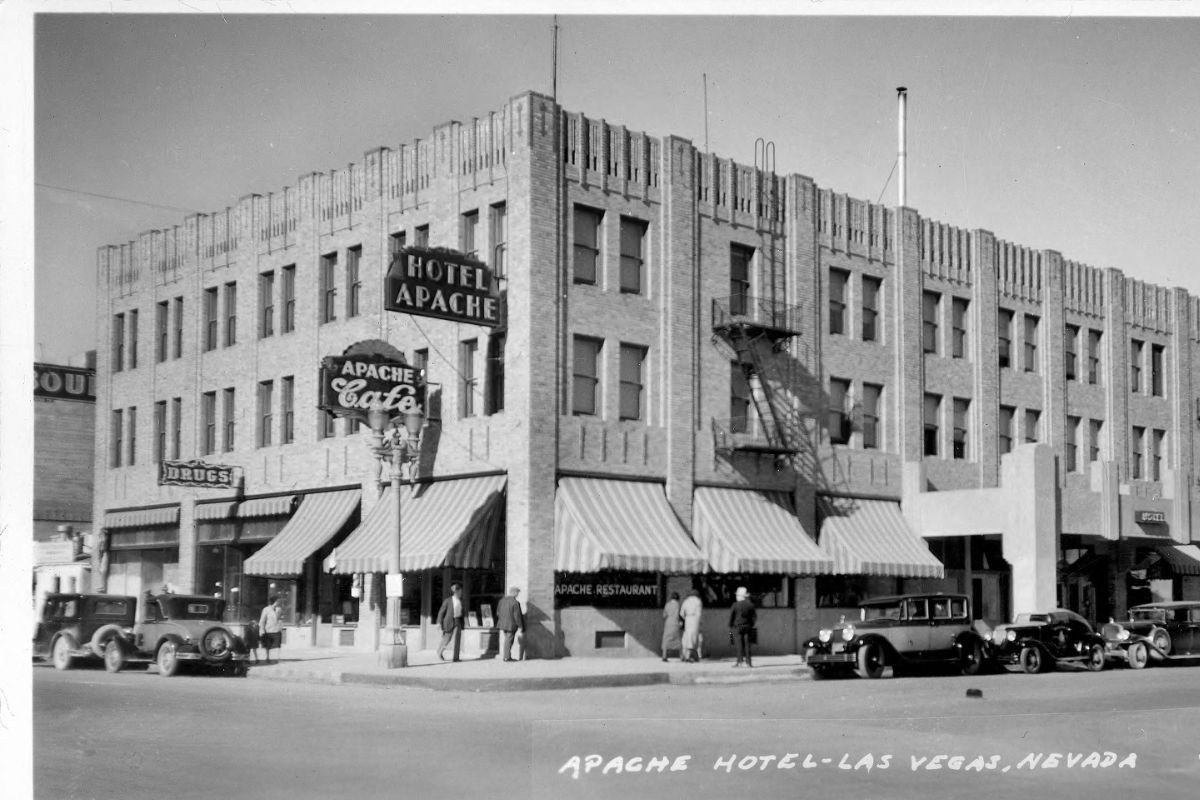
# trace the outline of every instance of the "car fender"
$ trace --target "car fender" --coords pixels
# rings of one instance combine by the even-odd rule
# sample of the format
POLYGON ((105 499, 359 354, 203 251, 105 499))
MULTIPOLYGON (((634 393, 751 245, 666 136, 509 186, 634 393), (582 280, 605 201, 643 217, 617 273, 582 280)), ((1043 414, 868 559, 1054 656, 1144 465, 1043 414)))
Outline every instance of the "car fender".
POLYGON ((955 640, 955 646, 960 653, 976 644, 978 644, 985 659, 991 656, 991 641, 990 637, 984 637, 971 630, 960 632, 955 640))
POLYGON ((115 638, 121 641, 123 645, 127 645, 125 633, 121 626, 111 623, 98 628, 92 636, 89 646, 95 656, 100 658, 104 658, 104 651, 108 641, 115 638))
POLYGON ((878 644, 882 649, 884 656, 885 663, 894 664, 898 661, 909 661, 897 652, 891 643, 884 635, 869 633, 856 637, 846 644, 846 650, 855 652, 867 644, 872 643, 878 644))
POLYGON ((66 639, 72 651, 78 650, 79 646, 74 635, 66 631, 60 631, 54 635, 50 641, 50 646, 48 652, 51 658, 56 644, 59 639, 66 639))
POLYGON ((166 633, 159 636, 153 647, 149 652, 152 657, 156 656, 160 648, 166 642, 170 642, 174 644, 178 647, 185 645, 184 638, 178 634, 174 633, 166 633))
POLYGON ((1028 646, 1037 649, 1048 662, 1052 664, 1057 662, 1058 660, 1044 643, 1037 639, 1027 637, 1018 639, 1011 645, 1019 652, 1028 646))

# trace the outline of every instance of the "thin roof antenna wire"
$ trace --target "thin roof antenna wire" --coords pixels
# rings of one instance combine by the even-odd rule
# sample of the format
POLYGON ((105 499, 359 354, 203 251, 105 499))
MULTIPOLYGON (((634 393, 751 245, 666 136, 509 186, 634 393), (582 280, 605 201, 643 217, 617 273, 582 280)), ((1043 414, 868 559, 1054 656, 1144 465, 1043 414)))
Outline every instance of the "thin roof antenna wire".
POLYGON ((552 97, 557 104, 557 85, 558 37, 559 28, 558 23, 558 14, 553 16, 553 39, 552 62, 552 97))
POLYGON ((707 84, 707 77, 706 73, 702 73, 703 83, 704 117, 704 150, 707 154, 709 150, 709 135, 708 126, 709 118, 707 84))

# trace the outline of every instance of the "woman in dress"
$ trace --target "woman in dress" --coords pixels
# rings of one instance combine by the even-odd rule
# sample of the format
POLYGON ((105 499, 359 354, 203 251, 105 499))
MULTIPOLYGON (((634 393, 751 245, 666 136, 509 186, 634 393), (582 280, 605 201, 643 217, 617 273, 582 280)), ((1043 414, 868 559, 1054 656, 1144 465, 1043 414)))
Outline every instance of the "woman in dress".
POLYGON ((668 601, 663 608, 663 630, 661 644, 661 651, 662 661, 668 661, 668 652, 677 650, 681 652, 681 661, 683 655, 682 651, 680 606, 680 597, 678 592, 672 592, 668 601))
POLYGON ((694 589, 683 602, 681 608, 681 615, 683 619, 684 627, 682 640, 683 660, 689 662, 699 662, 701 618, 703 609, 703 605, 698 591, 694 589))

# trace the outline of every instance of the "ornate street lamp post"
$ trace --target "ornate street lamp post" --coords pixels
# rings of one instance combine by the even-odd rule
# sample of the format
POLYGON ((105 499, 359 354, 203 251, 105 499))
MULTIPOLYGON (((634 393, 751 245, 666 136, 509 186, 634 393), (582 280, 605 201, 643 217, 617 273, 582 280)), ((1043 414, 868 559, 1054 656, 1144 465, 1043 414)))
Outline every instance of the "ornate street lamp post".
POLYGON ((389 542, 388 573, 385 579, 387 601, 385 634, 380 646, 380 664, 389 668, 407 667, 407 650, 401 617, 402 583, 400 562, 401 554, 401 485, 406 472, 411 486, 414 465, 419 457, 424 416, 420 411, 406 413, 397 418, 391 418, 388 411, 379 403, 373 403, 368 410, 367 420, 371 433, 371 448, 377 459, 376 481, 381 484, 383 467, 386 462, 390 467, 389 474, 395 511, 395 532, 389 542))

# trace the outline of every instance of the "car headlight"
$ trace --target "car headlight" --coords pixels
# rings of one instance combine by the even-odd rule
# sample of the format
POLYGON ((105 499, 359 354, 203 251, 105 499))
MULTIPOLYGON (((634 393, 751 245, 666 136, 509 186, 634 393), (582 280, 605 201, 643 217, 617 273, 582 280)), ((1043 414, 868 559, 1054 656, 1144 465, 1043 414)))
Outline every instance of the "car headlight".
POLYGON ((1017 637, 1016 630, 1008 630, 1006 634, 1006 640, 1009 642, 1014 642, 1017 637))
POLYGON ((855 629, 853 625, 848 625, 843 629, 842 633, 842 637, 844 641, 848 642, 855 638, 855 629))
POLYGON ((830 642, 832 635, 831 629, 821 629, 818 638, 820 642, 826 643, 830 642))
POLYGON ((1126 641, 1130 639, 1131 635, 1129 631, 1123 628, 1121 628, 1117 634, 1118 641, 1126 641))

